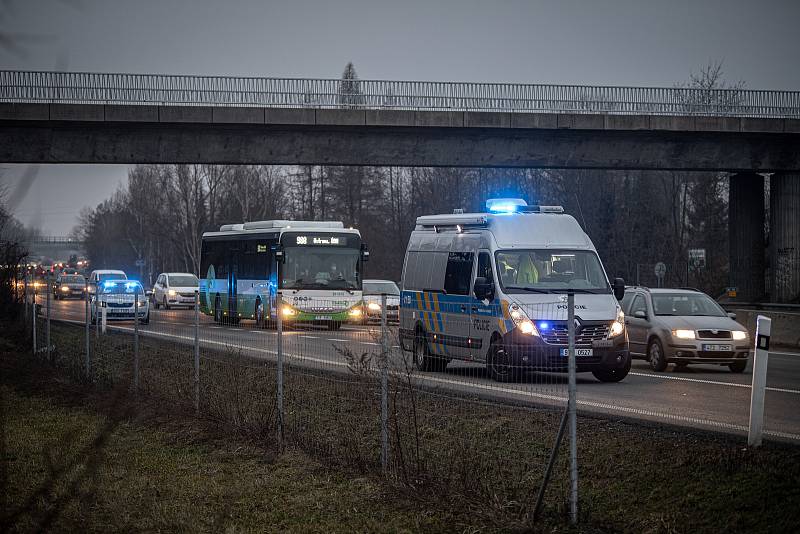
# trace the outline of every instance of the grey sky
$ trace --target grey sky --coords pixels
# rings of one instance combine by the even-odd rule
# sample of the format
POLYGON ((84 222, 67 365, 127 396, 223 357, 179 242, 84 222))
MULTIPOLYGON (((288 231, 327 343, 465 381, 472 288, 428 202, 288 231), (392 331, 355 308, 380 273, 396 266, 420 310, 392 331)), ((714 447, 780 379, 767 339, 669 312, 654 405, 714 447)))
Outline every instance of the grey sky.
MULTIPOLYGON (((749 88, 800 89, 800 32, 795 31, 800 15, 800 1, 690 0, 547 1, 398 0, 293 0, 288 2, 196 0, 0 0, 0 32, 40 36, 39 40, 23 39, 24 55, 0 49, 0 69, 50 70, 64 64, 68 70, 218 74, 264 76, 339 77, 346 61, 353 61, 361 78, 446 80, 672 86, 712 59, 724 59, 727 80, 744 80, 749 88)), ((31 223, 41 200, 43 229, 49 233, 66 233, 82 205, 94 205, 108 196, 125 177, 125 166, 43 166, 36 184, 17 208, 19 219, 31 223)), ((13 187, 24 168, 7 164, 0 179, 13 187)))

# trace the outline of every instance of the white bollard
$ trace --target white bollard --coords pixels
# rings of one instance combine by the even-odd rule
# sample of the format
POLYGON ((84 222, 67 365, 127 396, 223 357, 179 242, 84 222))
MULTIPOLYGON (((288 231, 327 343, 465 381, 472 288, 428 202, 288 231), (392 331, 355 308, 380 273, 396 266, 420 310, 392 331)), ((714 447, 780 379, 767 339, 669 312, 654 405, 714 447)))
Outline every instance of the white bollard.
POLYGON ((761 445, 762 441, 764 410, 764 404, 769 352, 769 344, 771 329, 771 318, 759 315, 757 319, 753 365, 748 442, 748 446, 757 447, 761 445))

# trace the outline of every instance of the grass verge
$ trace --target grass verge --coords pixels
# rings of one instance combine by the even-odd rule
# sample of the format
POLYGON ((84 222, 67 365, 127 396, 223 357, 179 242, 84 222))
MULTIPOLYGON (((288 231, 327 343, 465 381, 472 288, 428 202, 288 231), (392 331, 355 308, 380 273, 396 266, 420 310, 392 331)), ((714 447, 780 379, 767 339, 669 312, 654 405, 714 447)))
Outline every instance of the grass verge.
MULTIPOLYGON (((121 501, 146 499, 134 523, 125 522, 118 509, 95 519, 104 529, 216 530, 225 525, 246 530, 259 527, 246 516, 259 517, 265 530, 315 530, 318 523, 328 530, 556 530, 565 528, 567 470, 563 451, 555 472, 543 518, 535 524, 529 515, 558 418, 553 412, 487 403, 466 397, 418 391, 393 383, 391 427, 392 475, 382 482, 377 473, 377 402, 371 373, 333 376, 290 368, 286 378, 288 453, 274 452, 273 368, 234 355, 204 351, 202 418, 195 419, 187 412, 191 359, 187 347, 151 339, 141 342, 143 393, 135 403, 129 393, 129 338, 107 335, 104 346, 93 347, 98 375, 93 388, 78 382, 72 362, 80 359, 80 329, 55 325, 52 333, 58 348, 54 367, 28 356, 17 342, 0 347, 4 382, 37 398, 47 394, 56 408, 71 400, 61 417, 95 417, 92 428, 115 421, 125 422, 113 432, 130 432, 111 442, 122 448, 143 444, 135 437, 146 434, 173 448, 146 450, 135 465, 150 466, 136 479, 124 465, 130 455, 106 455, 80 462, 88 474, 82 480, 106 480, 95 472, 123 472, 117 483, 121 501), (258 461, 295 470, 289 478, 273 481, 293 495, 320 488, 313 498, 297 507, 290 500, 269 500, 270 491, 258 485, 273 483, 256 466, 258 461), (195 454, 193 473, 161 477, 160 464, 168 473, 174 458, 195 454), (230 523, 213 523, 233 505, 214 507, 217 500, 230 503, 233 498, 238 515, 230 523), (192 480, 199 472, 218 475, 221 450, 231 476, 192 480), (324 496, 329 492, 341 503, 364 502, 348 514, 324 496), (279 507, 286 502, 290 509, 266 512, 259 507, 279 507), (192 518, 198 502, 210 510, 192 518), (306 505, 320 514, 306 513, 306 505)), ((800 520, 800 448, 770 442, 759 450, 747 450, 739 439, 697 431, 637 424, 619 420, 581 416, 579 424, 581 531, 678 532, 793 532, 800 520)), ((94 522, 99 492, 88 493, 74 513, 94 522)), ((35 491, 34 477, 20 476, 10 492, 20 502, 35 491)), ((45 517, 50 500, 30 513, 32 529, 45 517)), ((69 425, 61 425, 47 444, 71 434, 69 425)), ((32 464, 43 448, 24 458, 32 464)), ((62 464, 42 460, 45 467, 62 464)), ((22 441, 37 443, 37 435, 22 441)))

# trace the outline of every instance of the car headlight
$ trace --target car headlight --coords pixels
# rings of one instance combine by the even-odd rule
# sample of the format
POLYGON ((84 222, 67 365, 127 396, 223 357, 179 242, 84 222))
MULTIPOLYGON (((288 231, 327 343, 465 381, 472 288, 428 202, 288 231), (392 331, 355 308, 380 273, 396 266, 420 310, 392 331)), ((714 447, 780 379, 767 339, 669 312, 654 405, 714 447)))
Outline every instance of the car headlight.
POLYGON ((511 306, 510 313, 511 318, 515 325, 523 334, 535 336, 539 336, 539 333, 534 324, 528 317, 524 311, 515 304, 511 306))
POLYGON ((348 313, 350 317, 357 317, 361 316, 362 312, 361 308, 356 307, 355 308, 351 308, 348 313))
POLYGON ((176 296, 177 293, 176 292, 174 289, 169 289, 168 291, 168 295, 172 297, 176 296))
POLYGON ((624 331, 625 325, 624 312, 620 309, 618 312, 616 320, 612 324, 609 333, 609 338, 613 338, 621 335, 624 331))
POLYGON ((61 286, 60 290, 63 292, 65 292, 69 291, 69 287, 67 286, 61 286))
POLYGON ((296 310, 289 306, 284 306, 282 309, 282 315, 285 317, 289 317, 293 316, 297 314, 296 310))
POLYGON ((680 339, 695 339, 695 330, 677 329, 679 330, 673 330, 672 333, 673 337, 680 339))
POLYGON ((733 340, 743 340, 747 339, 748 335, 749 334, 745 331, 741 331, 736 330, 732 331, 732 336, 733 340))
POLYGON ((372 302, 368 304, 368 309, 372 311, 380 311, 381 309, 381 305, 377 303, 373 302, 372 302))

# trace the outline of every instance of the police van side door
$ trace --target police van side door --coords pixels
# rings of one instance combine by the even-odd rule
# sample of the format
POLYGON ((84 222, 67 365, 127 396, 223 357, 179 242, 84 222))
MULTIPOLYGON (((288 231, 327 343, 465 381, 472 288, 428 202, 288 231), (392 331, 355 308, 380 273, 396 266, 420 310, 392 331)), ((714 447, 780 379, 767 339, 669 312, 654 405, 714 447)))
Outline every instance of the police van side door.
POLYGON ((471 302, 470 311, 470 349, 473 357, 479 360, 484 360, 496 322, 496 289, 494 279, 494 272, 491 253, 487 250, 480 250, 478 254, 477 265, 470 287, 471 302), (474 292, 475 280, 480 277, 484 278, 493 288, 491 298, 484 300, 478 299, 474 292))
POLYGON ((440 302, 439 307, 444 309, 442 314, 444 319, 444 355, 459 358, 468 358, 471 353, 469 346, 470 325, 471 285, 475 255, 472 251, 450 251, 448 255, 444 285, 445 294, 444 299, 445 306, 440 302))

